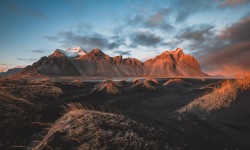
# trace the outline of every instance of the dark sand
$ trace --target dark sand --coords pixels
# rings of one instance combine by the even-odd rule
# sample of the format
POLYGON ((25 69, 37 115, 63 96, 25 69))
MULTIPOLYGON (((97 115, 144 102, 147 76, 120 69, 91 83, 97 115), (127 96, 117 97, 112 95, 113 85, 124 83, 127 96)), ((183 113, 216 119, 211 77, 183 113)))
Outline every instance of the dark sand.
MULTIPOLYGON (((91 92, 91 89, 95 86, 97 81, 105 80, 106 78, 97 80, 95 79, 88 79, 84 80, 77 78, 49 78, 54 81, 54 86, 61 88, 64 94, 59 97, 59 99, 42 101, 42 99, 33 103, 42 108, 36 112, 36 115, 41 117, 39 122, 49 123, 53 122, 63 114, 62 106, 69 102, 77 102, 94 107, 96 109, 102 109, 117 113, 121 113, 134 119, 142 123, 159 129, 163 129, 167 134, 167 142, 169 146, 174 148, 189 149, 250 149, 250 89, 242 93, 238 94, 237 99, 233 102, 229 108, 222 108, 208 114, 201 118, 191 114, 181 118, 175 111, 189 103, 209 91, 211 87, 216 87, 219 83, 226 79, 207 79, 203 80, 199 79, 193 79, 189 78, 183 79, 189 86, 180 87, 176 86, 162 86, 163 83, 170 79, 160 78, 158 80, 161 84, 153 86, 157 89, 154 91, 150 91, 139 89, 134 89, 130 88, 133 78, 127 78, 128 84, 121 88, 122 95, 114 95, 106 94, 103 92, 91 92), (69 82, 76 79, 81 82, 77 84, 69 84, 69 82), (210 88, 206 87, 207 84, 210 88)), ((23 137, 27 139, 23 141, 17 140, 21 143, 10 143, 9 146, 27 144, 29 140, 34 140, 36 133, 42 132, 44 127, 39 125, 34 124, 30 129, 19 129, 25 132, 30 132, 23 137)), ((19 132, 13 135, 13 138, 22 137, 19 132)), ((2 134, 4 129, 0 128, 2 134)), ((115 78, 115 80, 121 80, 116 78, 115 78)))

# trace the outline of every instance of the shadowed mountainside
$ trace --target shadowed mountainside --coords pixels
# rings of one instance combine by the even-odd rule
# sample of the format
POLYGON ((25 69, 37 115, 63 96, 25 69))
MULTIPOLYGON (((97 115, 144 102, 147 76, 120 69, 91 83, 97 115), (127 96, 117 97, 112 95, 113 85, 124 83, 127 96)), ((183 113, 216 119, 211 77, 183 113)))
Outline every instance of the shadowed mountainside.
POLYGON ((186 77, 209 76, 202 72, 199 64, 193 56, 187 55, 183 53, 182 49, 178 48, 174 51, 166 51, 152 59, 147 60, 144 64, 135 58, 127 58, 123 59, 122 56, 111 57, 100 50, 101 49, 96 48, 91 51, 83 55, 80 55, 76 57, 70 57, 69 54, 62 50, 58 49, 52 54, 47 57, 42 57, 39 61, 35 62, 32 66, 28 66, 18 75, 21 76, 48 75, 69 76, 84 76, 119 77, 136 77, 143 76, 166 77, 170 77, 175 76, 186 77))

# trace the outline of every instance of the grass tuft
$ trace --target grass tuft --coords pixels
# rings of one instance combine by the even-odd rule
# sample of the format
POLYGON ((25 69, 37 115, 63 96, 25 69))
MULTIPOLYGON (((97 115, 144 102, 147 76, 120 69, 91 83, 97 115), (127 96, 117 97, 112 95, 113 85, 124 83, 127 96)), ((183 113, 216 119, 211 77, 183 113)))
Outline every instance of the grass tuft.
POLYGON ((222 107, 229 107, 232 102, 236 99, 238 93, 247 89, 250 87, 250 73, 241 73, 236 76, 236 79, 233 79, 227 80, 220 85, 220 86, 215 88, 210 92, 196 99, 187 105, 176 111, 180 113, 190 112, 198 114, 202 112, 208 113, 214 110, 218 109, 222 107))
POLYGON ((188 86, 192 86, 181 79, 171 79, 167 81, 162 85, 165 86, 174 86, 181 87, 182 88, 188 86))
POLYGON ((146 81, 142 81, 144 82, 138 80, 134 80, 132 83, 132 84, 131 88, 135 88, 145 90, 156 90, 154 86, 152 86, 150 82, 146 81))
POLYGON ((153 85, 159 85, 160 84, 156 79, 148 78, 150 79, 146 79, 145 82, 148 82, 153 85))
POLYGON ((97 91, 103 91, 108 94, 116 95, 121 94, 121 93, 120 89, 119 91, 120 85, 115 82, 111 80, 108 80, 104 81, 96 85, 92 90, 92 92, 97 91))
POLYGON ((85 109, 81 104, 77 103, 71 103, 67 105, 65 110, 65 114, 54 123, 51 127, 47 129, 47 134, 33 147, 30 149, 39 150, 48 147, 55 148, 68 149, 123 149, 162 149, 168 147, 166 143, 166 137, 164 136, 164 132, 144 125, 122 115, 92 110, 85 109))

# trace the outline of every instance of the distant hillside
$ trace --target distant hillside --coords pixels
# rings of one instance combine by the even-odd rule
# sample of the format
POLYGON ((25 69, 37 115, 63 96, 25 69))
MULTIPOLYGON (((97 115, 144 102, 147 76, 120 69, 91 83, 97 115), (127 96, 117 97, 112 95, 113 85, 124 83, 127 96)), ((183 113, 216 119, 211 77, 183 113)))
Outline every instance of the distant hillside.
POLYGON ((19 73, 24 69, 22 68, 11 68, 13 69, 9 69, 5 72, 0 72, 0 76, 3 77, 14 75, 19 73))

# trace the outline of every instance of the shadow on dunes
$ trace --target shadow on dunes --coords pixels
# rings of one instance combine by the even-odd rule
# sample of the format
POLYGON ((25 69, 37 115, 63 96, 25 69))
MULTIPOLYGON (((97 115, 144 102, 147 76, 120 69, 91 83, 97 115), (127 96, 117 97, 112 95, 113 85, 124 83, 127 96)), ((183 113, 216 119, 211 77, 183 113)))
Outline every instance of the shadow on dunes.
POLYGON ((55 83, 51 83, 53 82, 48 80, 32 81, 23 80, 7 79, 4 79, 0 80, 0 91, 2 91, 9 94, 9 95, 13 95, 17 97, 26 99, 31 101, 35 101, 42 100, 42 101, 54 99, 58 99, 63 93, 63 91, 59 88, 52 85, 55 83))
POLYGON ((95 110, 90 110, 77 103, 69 103, 66 108, 64 115, 48 128, 47 133, 39 142, 35 142, 31 143, 31 148, 37 150, 42 149, 47 147, 51 148, 68 149, 131 149, 170 149, 167 145, 167 141, 164 130, 156 130, 155 128, 146 126, 135 121, 123 115, 106 112, 99 111, 95 110))
POLYGON ((0 92, 0 121, 1 119, 0 126, 1 133, 0 136, 0 149, 10 149, 11 146, 15 146, 18 142, 18 145, 26 145, 29 139, 31 130, 32 130, 32 121, 38 121, 40 116, 36 116, 36 111, 40 108, 32 103, 24 99, 18 98, 14 96, 7 94, 9 93, 0 92))
POLYGON ((128 83, 126 80, 122 80, 117 83, 122 87, 124 87, 129 84, 128 83))

